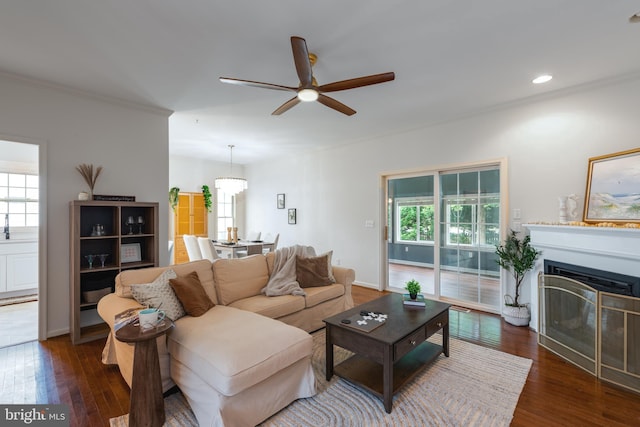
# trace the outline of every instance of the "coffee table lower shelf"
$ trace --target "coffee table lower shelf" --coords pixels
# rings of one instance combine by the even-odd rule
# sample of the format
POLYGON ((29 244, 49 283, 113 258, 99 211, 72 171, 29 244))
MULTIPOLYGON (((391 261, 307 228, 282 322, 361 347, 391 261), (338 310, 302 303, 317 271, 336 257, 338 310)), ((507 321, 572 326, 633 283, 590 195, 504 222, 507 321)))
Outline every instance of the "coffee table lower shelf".
MULTIPOLYGON (((383 389, 383 365, 370 360, 362 356, 356 354, 334 367, 334 373, 339 376, 369 391, 384 400, 383 389)), ((405 384, 412 379, 424 368, 437 358, 444 350, 442 346, 425 341, 395 363, 393 369, 393 386, 392 393, 394 394, 405 384)))

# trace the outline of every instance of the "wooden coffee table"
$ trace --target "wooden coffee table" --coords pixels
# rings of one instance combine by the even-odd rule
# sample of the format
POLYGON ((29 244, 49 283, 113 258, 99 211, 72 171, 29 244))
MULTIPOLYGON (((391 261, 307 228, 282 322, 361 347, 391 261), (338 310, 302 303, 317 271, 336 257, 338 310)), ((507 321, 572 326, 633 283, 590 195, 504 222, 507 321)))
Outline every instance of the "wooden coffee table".
POLYGON ((375 300, 358 306, 337 315, 324 319, 326 326, 326 379, 330 380, 334 373, 380 397, 383 401, 386 412, 391 413, 393 395, 423 368, 438 357, 442 353, 449 357, 449 304, 436 301, 427 300, 426 307, 412 307, 403 305, 401 294, 389 294, 375 300), (383 313, 389 315, 384 324, 369 332, 363 332, 340 322, 345 319, 358 314, 362 311, 383 313), (334 367, 333 352, 334 344, 355 353, 355 355, 334 367), (443 340, 442 346, 425 341, 438 330, 442 330, 443 340))

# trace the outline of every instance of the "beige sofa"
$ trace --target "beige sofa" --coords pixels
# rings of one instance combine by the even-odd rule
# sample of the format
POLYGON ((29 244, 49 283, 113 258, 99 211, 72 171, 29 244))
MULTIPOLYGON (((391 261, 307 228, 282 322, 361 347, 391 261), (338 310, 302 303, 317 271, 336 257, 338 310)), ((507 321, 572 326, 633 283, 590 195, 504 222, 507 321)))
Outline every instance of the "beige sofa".
POLYGON ((216 305, 200 317, 185 316, 175 321, 176 327, 166 336, 157 338, 162 383, 164 392, 176 383, 187 398, 201 426, 255 425, 286 406, 295 399, 315 394, 314 377, 310 363, 312 340, 308 333, 324 326, 323 319, 352 307, 351 287, 356 273, 351 269, 333 266, 332 271, 337 283, 325 286, 305 288, 305 296, 287 295, 268 297, 259 292, 266 285, 273 268, 275 254, 268 254, 236 259, 222 259, 211 262, 204 260, 164 267, 122 271, 116 278, 116 292, 99 300, 98 313, 109 325, 112 330, 103 352, 103 363, 117 364, 126 382, 131 385, 133 361, 133 346, 113 338, 114 315, 139 305, 131 293, 130 285, 150 283, 168 268, 172 268, 179 277, 196 271, 207 296, 216 305))

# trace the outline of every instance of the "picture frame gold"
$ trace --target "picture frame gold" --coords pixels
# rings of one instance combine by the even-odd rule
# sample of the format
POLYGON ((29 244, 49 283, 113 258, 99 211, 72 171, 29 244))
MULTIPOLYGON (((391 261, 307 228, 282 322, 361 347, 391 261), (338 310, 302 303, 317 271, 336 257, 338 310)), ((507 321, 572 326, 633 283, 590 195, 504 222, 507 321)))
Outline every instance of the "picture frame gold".
POLYGON ((590 158, 589 161, 583 215, 583 222, 590 223, 640 223, 640 147, 638 148, 590 158))

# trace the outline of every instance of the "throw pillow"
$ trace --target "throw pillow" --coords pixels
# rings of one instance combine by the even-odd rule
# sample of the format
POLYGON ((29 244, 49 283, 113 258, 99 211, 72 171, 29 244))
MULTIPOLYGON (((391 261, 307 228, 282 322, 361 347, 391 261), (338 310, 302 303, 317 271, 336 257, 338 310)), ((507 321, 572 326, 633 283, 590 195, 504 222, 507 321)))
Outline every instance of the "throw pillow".
POLYGON ((198 317, 202 315, 215 305, 207 295, 199 279, 197 272, 193 271, 185 276, 180 276, 174 279, 169 280, 170 285, 189 316, 198 317))
POLYGON ((177 277, 176 273, 171 269, 167 269, 151 283, 145 284, 133 284, 130 286, 133 297, 139 303, 150 307, 159 308, 165 312, 167 317, 173 320, 177 320, 187 314, 170 285, 169 280, 177 277))
POLYGON ((326 254, 318 257, 311 257, 307 258, 296 256, 296 278, 301 288, 324 286, 334 283, 335 281, 327 275, 328 268, 327 266, 330 258, 326 254))
POLYGON ((318 256, 321 257, 327 257, 327 277, 333 282, 330 282, 335 284, 336 280, 333 274, 332 265, 332 257, 333 251, 329 251, 322 254, 318 256))

